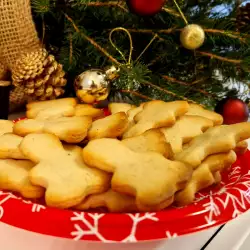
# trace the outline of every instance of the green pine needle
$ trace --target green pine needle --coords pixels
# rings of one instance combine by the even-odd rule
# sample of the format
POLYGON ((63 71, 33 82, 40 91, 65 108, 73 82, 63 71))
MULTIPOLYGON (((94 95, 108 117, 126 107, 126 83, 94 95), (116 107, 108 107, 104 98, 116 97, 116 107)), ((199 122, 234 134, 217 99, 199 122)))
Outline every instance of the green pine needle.
MULTIPOLYGON (((54 54, 64 66, 70 79, 89 68, 104 68, 111 64, 110 60, 92 44, 85 39, 82 33, 90 37, 120 63, 125 63, 119 53, 111 45, 109 41, 109 33, 113 28, 122 27, 133 30, 131 34, 133 41, 132 61, 136 59, 144 49, 154 34, 158 32, 159 36, 142 56, 139 63, 132 63, 129 67, 125 65, 120 67, 119 78, 113 82, 112 95, 115 96, 119 95, 119 99, 130 100, 136 103, 144 99, 131 93, 139 93, 149 98, 170 101, 184 97, 212 108, 217 101, 230 94, 231 88, 244 100, 248 100, 248 88, 243 94, 236 88, 248 86, 250 79, 250 47, 249 26, 244 29, 245 34, 238 34, 239 38, 233 37, 236 33, 237 27, 236 18, 237 12, 235 0, 178 1, 189 23, 199 24, 210 31, 206 33, 205 43, 197 51, 201 51, 216 55, 223 58, 241 60, 242 63, 233 63, 221 60, 212 56, 206 56, 184 48, 180 42, 180 31, 185 25, 182 19, 166 11, 162 11, 153 17, 143 18, 129 11, 124 1, 117 1, 123 6, 98 6, 88 5, 92 2, 110 2, 106 0, 31 0, 33 11, 40 28, 42 20, 45 28, 45 40, 47 48, 53 47, 58 48, 54 54), (81 32, 76 32, 72 24, 65 17, 65 13, 71 18, 81 32), (177 81, 168 81, 162 78, 163 74, 177 81), (210 30, 217 30, 228 31, 224 34, 213 32, 210 30), (145 82, 150 82, 162 89, 146 85, 145 82), (233 82, 233 86, 225 86, 228 81, 233 82), (162 33, 158 30, 170 30, 171 32, 162 33), (190 84, 200 79, 205 79, 194 84, 190 84), (148 32, 138 32, 138 30, 145 30, 148 32), (204 90, 207 94, 203 94, 200 90, 204 90), (221 11, 225 7, 227 11, 221 11), (215 73, 220 71, 219 76, 215 73), (125 90, 125 94, 120 90, 125 90)), ((129 44, 127 35, 122 33, 116 33, 113 38, 115 43, 128 59, 129 50, 129 44)), ((176 8, 172 1, 167 1, 165 7, 176 12, 176 8)))
POLYGON ((36 13, 40 15, 44 15, 50 12, 51 11, 51 7, 55 4, 55 1, 47 0, 32 0, 31 3, 32 7, 36 13))
POLYGON ((125 66, 121 66, 119 74, 120 75, 118 79, 113 84, 116 89, 130 90, 135 91, 139 90, 141 87, 143 82, 148 81, 150 78, 149 74, 151 73, 149 69, 144 65, 140 63, 136 63, 138 64, 132 64, 129 66, 123 65, 125 66))

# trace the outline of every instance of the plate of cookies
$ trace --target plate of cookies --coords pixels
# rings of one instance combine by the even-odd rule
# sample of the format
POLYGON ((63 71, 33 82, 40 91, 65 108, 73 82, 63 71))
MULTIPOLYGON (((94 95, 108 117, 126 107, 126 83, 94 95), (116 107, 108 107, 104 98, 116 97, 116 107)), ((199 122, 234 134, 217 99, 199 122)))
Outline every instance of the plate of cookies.
POLYGON ((13 226, 37 233, 76 240, 83 240, 105 242, 132 242, 165 239, 196 232, 226 223, 250 208, 250 154, 247 141, 250 137, 250 123, 246 122, 230 125, 223 125, 223 118, 217 113, 207 110, 201 106, 183 101, 166 102, 158 100, 143 103, 139 106, 123 103, 109 103, 109 114, 88 104, 78 104, 75 98, 66 98, 57 100, 27 103, 26 117, 15 121, 0 120, 0 221, 13 226))

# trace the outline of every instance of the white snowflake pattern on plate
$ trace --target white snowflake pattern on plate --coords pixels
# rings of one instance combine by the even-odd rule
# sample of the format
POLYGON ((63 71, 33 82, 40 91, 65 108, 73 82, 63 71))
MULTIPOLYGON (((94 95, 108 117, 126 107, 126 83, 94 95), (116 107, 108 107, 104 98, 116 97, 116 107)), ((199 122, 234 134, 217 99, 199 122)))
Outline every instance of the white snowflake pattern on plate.
MULTIPOLYGON (((81 212, 73 212, 73 216, 74 215, 71 219, 71 221, 78 222, 74 224, 75 231, 71 232, 71 234, 74 238, 72 239, 77 240, 85 239, 84 238, 84 236, 89 235, 95 235, 100 241, 108 243, 113 241, 108 240, 99 232, 98 227, 98 223, 99 219, 106 215, 105 214, 101 214, 95 213, 94 214, 81 212), (85 216, 87 213, 93 220, 93 224, 92 224, 87 220, 85 216), (79 225, 79 221, 80 222, 84 224, 88 229, 89 230, 83 230, 81 226, 79 225)), ((144 215, 137 213, 135 214, 127 214, 125 215, 130 217, 132 221, 132 225, 130 233, 127 237, 120 241, 123 242, 137 242, 136 235, 137 226, 141 221, 146 220, 158 221, 159 220, 156 216, 156 213, 145 213, 144 215)))
MULTIPOLYGON (((209 201, 203 205, 206 211, 209 211, 209 214, 204 218, 208 224, 213 224, 215 219, 222 214, 223 211, 225 211, 230 202, 233 207, 232 219, 236 217, 242 213, 242 210, 246 210, 246 204, 250 204, 250 171, 243 175, 241 175, 241 169, 239 166, 235 166, 229 174, 228 177, 229 182, 221 187, 219 191, 214 192, 210 191, 209 197, 209 201), (240 186, 245 188, 244 189, 237 187, 236 184, 242 185, 240 186)), ((206 196, 202 197, 200 193, 200 199, 204 199, 206 196)))
POLYGON ((43 205, 42 205, 32 202, 28 200, 23 200, 22 197, 17 196, 12 193, 8 192, 0 191, 0 220, 3 217, 4 213, 4 209, 3 204, 12 199, 16 199, 20 200, 24 203, 29 205, 30 206, 31 204, 31 212, 41 212, 39 211, 44 210, 47 208, 43 205))

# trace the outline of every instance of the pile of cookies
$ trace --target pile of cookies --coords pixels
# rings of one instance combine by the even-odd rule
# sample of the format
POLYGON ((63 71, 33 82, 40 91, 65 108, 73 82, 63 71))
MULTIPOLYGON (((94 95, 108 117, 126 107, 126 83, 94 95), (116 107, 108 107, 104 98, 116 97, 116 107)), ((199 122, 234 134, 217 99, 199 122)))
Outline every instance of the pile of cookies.
POLYGON ((74 98, 67 98, 57 100, 29 103, 27 106, 26 119, 19 121, 14 124, 10 121, 0 121, 0 189, 7 190, 20 193, 24 198, 33 199, 45 198, 47 206, 65 209, 69 208, 83 210, 104 208, 111 212, 156 211, 164 209, 171 205, 182 206, 192 203, 197 192, 221 181, 221 172, 229 168, 236 160, 236 153, 243 154, 247 149, 246 139, 250 138, 250 123, 246 122, 232 125, 222 125, 223 121, 221 116, 200 106, 183 101, 166 102, 157 100, 144 103, 138 107, 123 103, 110 103, 109 108, 111 115, 105 117, 103 111, 86 104, 78 104, 74 98))

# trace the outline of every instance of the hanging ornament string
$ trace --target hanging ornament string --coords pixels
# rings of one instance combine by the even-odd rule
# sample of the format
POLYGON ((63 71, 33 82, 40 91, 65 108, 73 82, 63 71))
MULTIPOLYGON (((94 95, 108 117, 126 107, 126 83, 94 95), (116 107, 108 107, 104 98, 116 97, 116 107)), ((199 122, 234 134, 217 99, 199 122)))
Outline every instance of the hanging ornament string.
POLYGON ((185 16, 180 7, 176 1, 177 0, 173 0, 178 10, 186 25, 188 25, 189 24, 185 16))
MULTIPOLYGON (((126 63, 125 65, 129 65, 131 64, 133 48, 133 44, 132 37, 130 33, 127 29, 121 27, 117 27, 112 30, 111 31, 109 35, 109 40, 111 44, 118 52, 122 57, 123 59, 126 63), (112 39, 112 36, 114 32, 116 32, 117 31, 122 31, 126 33, 127 34, 129 38, 130 46, 129 56, 128 61, 126 58, 124 54, 115 44, 112 39)), ((121 62, 120 65, 122 65, 121 62)))
POLYGON ((158 39, 158 35, 156 34, 155 33, 154 37, 153 37, 145 48, 137 58, 135 61, 136 63, 138 61, 150 46, 154 41, 157 37, 158 39))
MULTIPOLYGON (((133 44, 132 37, 129 31, 126 29, 122 27, 118 27, 113 29, 112 29, 109 35, 109 40, 111 44, 118 52, 122 57, 125 62, 125 65, 129 66, 131 65, 133 49, 133 44), (115 44, 112 39, 112 36, 115 31, 122 31, 126 33, 128 35, 130 44, 130 48, 128 60, 127 60, 125 55, 124 54, 115 44)), ((134 62, 136 63, 142 56, 151 45, 158 36, 156 33, 145 48, 137 58, 134 62)), ((119 63, 119 66, 124 65, 124 64, 119 63)))
POLYGON ((197 49, 202 46, 205 40, 205 34, 204 29, 200 26, 196 24, 189 24, 186 17, 185 16, 176 0, 173 0, 180 14, 186 25, 181 31, 180 36, 181 43, 184 48, 195 51, 194 52, 194 56, 196 57, 196 53, 195 49, 197 49))

